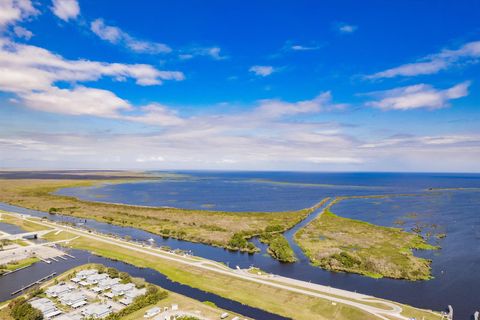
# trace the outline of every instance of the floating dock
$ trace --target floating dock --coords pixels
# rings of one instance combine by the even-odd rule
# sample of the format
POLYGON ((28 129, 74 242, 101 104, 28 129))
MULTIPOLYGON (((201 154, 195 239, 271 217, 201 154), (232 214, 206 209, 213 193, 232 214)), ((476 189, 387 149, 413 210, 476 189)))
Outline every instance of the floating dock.
POLYGON ((33 287, 35 285, 40 284, 45 281, 51 278, 56 275, 56 272, 54 272, 26 286, 22 287, 22 288, 11 293, 11 295, 15 295, 24 291, 29 288, 33 287))

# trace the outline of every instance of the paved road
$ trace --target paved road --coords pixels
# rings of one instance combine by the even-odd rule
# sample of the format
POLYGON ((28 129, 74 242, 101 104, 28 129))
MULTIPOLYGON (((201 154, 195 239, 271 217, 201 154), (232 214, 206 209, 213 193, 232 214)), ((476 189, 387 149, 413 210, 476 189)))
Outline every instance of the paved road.
POLYGON ((172 261, 206 270, 281 289, 331 301, 335 303, 339 303, 354 307, 362 310, 373 315, 378 319, 387 320, 395 319, 406 320, 410 318, 401 315, 402 309, 400 305, 373 297, 353 292, 280 276, 272 275, 262 276, 249 273, 244 270, 235 270, 227 267, 219 263, 201 258, 182 256, 159 249, 147 248, 140 244, 129 242, 125 240, 108 237, 104 235, 92 233, 75 228, 54 223, 34 220, 38 224, 64 231, 87 238, 143 253, 152 256, 172 261), (373 303, 378 306, 373 306, 368 303, 373 303), (377 307, 382 304, 385 308, 377 307))

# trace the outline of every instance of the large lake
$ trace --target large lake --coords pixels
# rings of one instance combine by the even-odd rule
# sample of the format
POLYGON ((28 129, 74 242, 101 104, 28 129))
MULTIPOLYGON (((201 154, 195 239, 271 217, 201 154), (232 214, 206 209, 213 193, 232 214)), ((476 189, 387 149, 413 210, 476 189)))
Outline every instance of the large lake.
MULTIPOLYGON (((341 216, 358 219, 386 226, 400 225, 407 230, 419 225, 427 226, 423 232, 446 233, 446 238, 439 240, 432 237, 431 242, 441 244, 442 250, 416 253, 433 260, 433 280, 414 282, 386 279, 372 279, 357 275, 327 272, 309 265, 308 260, 295 248, 301 260, 293 264, 282 264, 263 254, 250 255, 230 252, 222 249, 171 239, 164 239, 133 228, 125 228, 87 221, 88 227, 115 234, 130 235, 135 239, 144 241, 152 236, 159 245, 168 245, 174 248, 191 250, 197 255, 223 262, 244 267, 254 265, 273 273, 356 291, 402 302, 420 307, 442 310, 450 303, 455 307, 456 319, 469 319, 475 310, 480 309, 480 237, 480 174, 406 174, 384 173, 273 173, 247 172, 234 173, 228 172, 180 172, 188 177, 159 181, 118 184, 108 184, 97 187, 75 188, 60 190, 59 194, 74 196, 87 200, 142 205, 217 210, 244 211, 280 211, 304 208, 316 203, 326 196, 355 195, 409 194, 413 196, 392 197, 377 199, 349 199, 333 206, 333 211, 341 216)), ((293 232, 287 232, 287 238, 291 240, 293 232)), ((66 219, 56 215, 53 219, 66 219)))

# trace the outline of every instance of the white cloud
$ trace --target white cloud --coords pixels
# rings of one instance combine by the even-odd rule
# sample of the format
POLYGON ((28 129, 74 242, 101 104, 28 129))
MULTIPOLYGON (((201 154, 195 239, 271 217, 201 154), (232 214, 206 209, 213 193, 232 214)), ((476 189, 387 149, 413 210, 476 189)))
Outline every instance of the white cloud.
POLYGON ((108 76, 121 81, 125 78, 131 78, 135 79, 137 84, 142 85, 156 85, 161 84, 163 80, 184 80, 183 73, 176 71, 161 71, 149 65, 141 64, 130 64, 112 63, 84 60, 67 60, 62 57, 42 48, 34 46, 20 44, 4 39, 0 38, 0 67, 4 72, 0 74, 0 89, 7 91, 14 92, 25 89, 33 90, 48 87, 53 83, 57 81, 66 81, 70 82, 83 81, 94 81, 104 76, 108 76), (25 81, 24 85, 21 81, 25 81), (17 90, 14 86, 18 86, 17 90))
POLYGON ((291 45, 290 48, 291 50, 296 51, 308 51, 317 50, 321 47, 317 46, 308 46, 300 45, 296 44, 298 45, 291 45))
POLYGON ((29 17, 34 16, 39 14, 39 11, 35 8, 30 0, 0 0, 0 29, 6 26, 15 22, 20 21, 29 17))
POLYGON ((221 48, 219 47, 199 47, 191 49, 183 50, 181 54, 179 54, 179 58, 182 60, 188 60, 197 57, 208 57, 214 60, 224 60, 228 58, 227 56, 221 54, 221 48))
POLYGON ((363 160, 358 158, 350 157, 310 157, 306 159, 307 161, 319 164, 348 164, 358 164, 363 162, 363 160))
POLYGON ((133 37, 119 28, 118 27, 106 25, 103 19, 97 19, 90 23, 90 30, 103 40, 107 41, 113 44, 118 44, 122 45, 131 50, 138 53, 156 54, 163 53, 168 53, 172 51, 170 47, 165 44, 161 43, 141 40, 133 37))
POLYGON ((371 79, 386 78, 391 78, 399 76, 413 76, 435 74, 443 70, 445 70, 461 62, 474 63, 480 58, 480 41, 468 42, 456 50, 445 49, 438 53, 429 55, 416 62, 402 65, 376 73, 366 77, 371 79))
POLYGON ((103 77, 111 77, 122 82, 127 78, 133 78, 138 85, 158 85, 167 80, 180 80, 184 78, 183 73, 176 71, 165 71, 159 70, 149 65, 111 63, 83 60, 68 60, 47 50, 35 46, 20 44, 0 38, 0 91, 14 93, 19 103, 27 107, 42 111, 73 115, 86 115, 135 121, 160 125, 173 123, 178 124, 178 120, 173 113, 157 105, 151 105, 140 108, 140 113, 132 113, 134 107, 127 101, 117 96, 111 91, 85 87, 77 84, 80 82, 97 80, 103 77), (71 88, 60 88, 56 86, 56 82, 66 82, 71 84, 71 88))
POLYGON ((177 126, 185 123, 185 120, 179 117, 175 111, 165 106, 154 103, 140 107, 141 115, 125 115, 120 118, 127 120, 133 121, 140 122, 151 125, 170 126, 177 126))
POLYGON ((166 160, 161 156, 143 156, 143 155, 137 158, 136 157, 136 162, 142 163, 145 162, 162 162, 166 160))
POLYGON ((59 18, 65 21, 67 21, 71 19, 75 19, 80 13, 80 7, 77 0, 53 0, 53 7, 51 8, 53 13, 59 18))
POLYGON ((353 25, 344 23, 340 23, 337 28, 340 33, 349 34, 354 33, 358 28, 358 26, 353 25))
POLYGON ((20 26, 15 26, 13 30, 16 36, 20 38, 25 38, 23 39, 29 40, 33 35, 33 33, 27 29, 20 26))
POLYGON ((282 101, 278 100, 262 100, 259 106, 255 109, 254 113, 255 117, 270 118, 277 118, 287 116, 291 116, 301 114, 317 113, 323 111, 326 107, 331 105, 331 92, 325 92, 310 100, 300 101, 292 103, 282 101))
POLYGON ((265 77, 270 75, 277 70, 272 66, 267 66, 255 65, 250 68, 249 71, 255 74, 255 75, 265 77))
POLYGON ((468 95, 468 88, 471 82, 463 82, 448 89, 442 90, 436 89, 429 85, 425 84, 420 84, 372 93, 372 95, 378 97, 380 100, 368 102, 367 105, 385 110, 406 110, 422 108, 432 109, 436 109, 448 107, 450 100, 457 99, 468 95))
POLYGON ((71 89, 61 89, 53 87, 44 91, 23 93, 20 96, 28 107, 42 111, 73 115, 89 115, 103 117, 117 118, 120 110, 131 110, 132 108, 128 102, 118 97, 110 91, 98 89, 82 87, 78 87, 71 89))

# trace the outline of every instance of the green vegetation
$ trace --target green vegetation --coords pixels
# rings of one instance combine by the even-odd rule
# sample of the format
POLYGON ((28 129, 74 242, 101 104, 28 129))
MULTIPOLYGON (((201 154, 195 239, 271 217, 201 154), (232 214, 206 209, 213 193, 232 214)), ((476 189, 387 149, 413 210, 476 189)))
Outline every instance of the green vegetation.
POLYGON ((31 221, 24 219, 19 219, 15 217, 8 215, 1 215, 1 217, 0 222, 3 223, 15 225, 19 227, 26 232, 31 232, 44 230, 48 229, 47 227, 36 224, 31 222, 31 221))
MULTIPOLYGON (((239 250, 252 253, 259 250, 247 240, 266 232, 283 232, 291 228, 306 217, 321 204, 297 211, 275 212, 228 212, 201 210, 194 210, 123 205, 80 200, 73 197, 63 196, 54 194, 55 191, 62 188, 90 186, 103 183, 114 183, 125 182, 125 180, 104 180, 100 179, 95 180, 25 179, 0 180, 0 201, 14 205, 55 214, 61 214, 93 219, 122 226, 132 226, 166 237, 170 237, 195 242, 199 242, 232 250, 239 250)), ((145 180, 145 176, 139 179, 145 180)))
POLYGON ((209 306, 212 307, 216 308, 217 307, 215 303, 210 301, 203 301, 204 304, 209 306))
POLYGON ((35 257, 30 257, 32 258, 28 258, 17 261, 13 261, 9 263, 4 265, 0 265, 0 275, 5 274, 3 273, 14 271, 31 265, 41 260, 35 257))
POLYGON ((285 237, 281 234, 277 233, 265 233, 260 236, 260 241, 269 245, 268 252, 271 256, 280 261, 290 263, 294 262, 297 260, 295 255, 289 243, 285 237))
POLYGON ((10 314, 13 319, 18 320, 42 320, 43 316, 41 312, 33 307, 28 303, 24 297, 19 298, 14 300, 7 306, 10 310, 10 314))
POLYGON ((427 243, 420 235, 406 232, 396 228, 384 227, 357 220, 339 217, 330 211, 330 206, 339 200, 337 199, 317 218, 295 234, 295 240, 309 258, 313 265, 332 271, 351 272, 377 278, 384 277, 413 280, 427 280, 431 278, 430 269, 431 261, 414 256, 412 250, 433 250, 438 248, 427 243))

